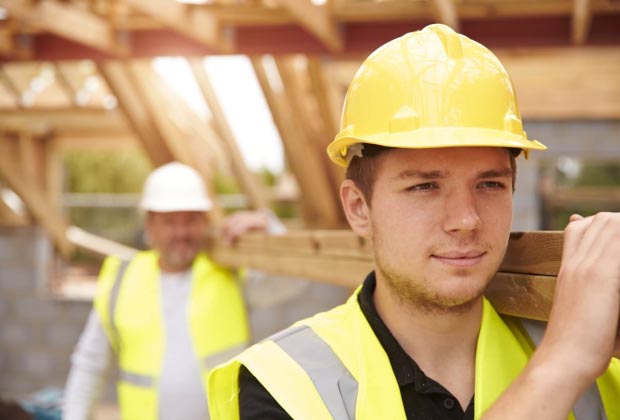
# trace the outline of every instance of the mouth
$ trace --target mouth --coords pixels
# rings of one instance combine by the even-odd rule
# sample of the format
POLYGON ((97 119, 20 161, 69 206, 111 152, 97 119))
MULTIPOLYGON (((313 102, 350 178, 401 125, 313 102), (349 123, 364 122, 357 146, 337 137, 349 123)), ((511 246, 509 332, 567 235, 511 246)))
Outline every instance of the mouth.
POLYGON ((486 253, 485 251, 477 250, 469 250, 465 251, 449 251, 431 255, 431 258, 449 266, 461 268, 470 267, 474 266, 480 262, 486 253))

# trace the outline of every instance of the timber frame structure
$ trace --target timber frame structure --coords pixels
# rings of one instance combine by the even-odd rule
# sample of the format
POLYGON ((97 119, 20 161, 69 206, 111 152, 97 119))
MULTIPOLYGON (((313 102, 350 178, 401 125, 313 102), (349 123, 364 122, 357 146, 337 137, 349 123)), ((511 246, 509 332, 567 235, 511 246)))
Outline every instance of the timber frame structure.
MULTIPOLYGON (((213 0, 188 4, 173 0, 0 0, 0 183, 20 197, 27 211, 18 213, 0 197, 0 225, 17 226, 34 223, 42 225, 62 255, 69 256, 77 243, 85 246, 84 238, 66 220, 58 203, 62 188, 59 154, 66 149, 142 147, 154 167, 174 159, 195 167, 212 187, 214 168, 228 166, 242 187, 249 208, 260 208, 270 205, 265 191, 242 161, 235 140, 201 58, 219 54, 248 54, 283 144, 287 163, 297 182, 301 212, 306 229, 345 228, 345 222, 338 201, 338 186, 343 173, 326 159, 324 148, 338 130, 338 117, 346 87, 364 56, 390 39, 433 22, 443 22, 492 48, 510 72, 518 93, 522 113, 525 120, 620 120, 620 0, 329 0, 318 6, 310 0, 213 0), (166 55, 185 56, 212 116, 208 122, 201 118, 154 72, 150 59, 166 55)), ((269 270, 295 275, 302 265, 274 258, 282 246, 332 267, 349 263, 348 269, 365 271, 371 263, 363 244, 348 232, 290 234, 280 239, 243 239, 233 251, 236 259, 269 270), (324 254, 326 236, 342 247, 334 254, 324 254)), ((546 286, 558 268, 526 271, 506 269, 508 283, 518 286, 503 296, 509 307, 518 289, 530 297, 540 292, 549 303, 549 288, 520 282, 540 275, 546 286)), ((558 235, 529 234, 524 241, 530 247, 534 240, 552 241, 554 250, 559 249, 558 235)), ((217 249, 222 262, 231 262, 229 251, 217 249)), ((355 286, 340 277, 322 280, 355 286)), ((539 309, 535 317, 544 318, 548 312, 539 309)), ((543 256, 557 262, 557 254, 543 256)), ((321 273, 306 273, 320 279, 321 273)), ((535 302, 531 308, 546 307, 535 302)))

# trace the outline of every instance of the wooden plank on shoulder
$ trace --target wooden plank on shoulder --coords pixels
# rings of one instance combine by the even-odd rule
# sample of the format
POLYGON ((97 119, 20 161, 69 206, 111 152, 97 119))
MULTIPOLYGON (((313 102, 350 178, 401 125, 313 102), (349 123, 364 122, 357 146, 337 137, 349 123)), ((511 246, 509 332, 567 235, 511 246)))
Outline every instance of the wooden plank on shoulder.
MULTIPOLYGON (((245 266, 280 275, 299 276, 313 280, 353 288, 357 287, 374 267, 371 244, 350 231, 341 230, 325 231, 293 231, 284 236, 270 236, 262 234, 243 235, 232 247, 217 243, 209 253, 219 263, 231 266, 245 266)), ((563 236, 561 232, 538 232, 511 233, 506 256, 497 274, 488 288, 486 295, 500 313, 534 319, 548 319, 555 286, 555 277, 559 271, 563 236)))

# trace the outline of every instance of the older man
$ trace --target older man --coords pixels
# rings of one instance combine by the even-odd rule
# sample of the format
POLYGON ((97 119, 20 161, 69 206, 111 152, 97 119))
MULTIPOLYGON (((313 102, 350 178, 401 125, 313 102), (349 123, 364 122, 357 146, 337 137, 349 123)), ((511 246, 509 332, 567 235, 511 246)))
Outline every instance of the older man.
MULTIPOLYGON (((207 228, 207 212, 213 207, 201 178, 191 167, 174 162, 158 168, 150 174, 145 184, 140 206, 146 217, 146 236, 152 250, 138 253, 128 262, 111 256, 106 260, 101 270, 97 296, 85 329, 72 357, 72 368, 67 382, 63 418, 70 420, 83 420, 91 417, 94 407, 105 383, 106 374, 116 358, 119 372, 118 397, 122 419, 207 419, 206 376, 210 369, 245 348, 249 340, 246 312, 236 273, 211 261, 204 250, 207 228)), ((234 216, 234 223, 225 229, 227 240, 249 230, 265 230, 270 219, 264 212, 244 212, 234 216)))

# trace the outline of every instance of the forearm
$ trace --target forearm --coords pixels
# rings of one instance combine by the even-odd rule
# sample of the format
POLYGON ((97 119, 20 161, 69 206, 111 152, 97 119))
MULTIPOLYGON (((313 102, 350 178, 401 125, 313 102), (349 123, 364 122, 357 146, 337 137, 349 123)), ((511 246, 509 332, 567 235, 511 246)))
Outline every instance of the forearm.
POLYGON ((543 348, 543 352, 535 354, 524 371, 505 392, 485 413, 481 419, 486 420, 514 420, 529 419, 566 420, 579 397, 590 384, 586 378, 579 378, 578 374, 572 371, 569 365, 564 366, 556 360, 546 359, 543 348))
POLYGON ((82 420, 91 419, 96 405, 102 393, 105 383, 105 376, 98 373, 94 373, 79 367, 73 366, 67 380, 63 402, 63 419, 68 420, 82 420))
POLYGON ((108 342, 97 314, 93 311, 90 315, 85 328, 71 358, 72 365, 66 384, 63 405, 63 419, 70 420, 83 420, 91 418, 95 406, 103 391, 112 361, 112 350, 108 342))

